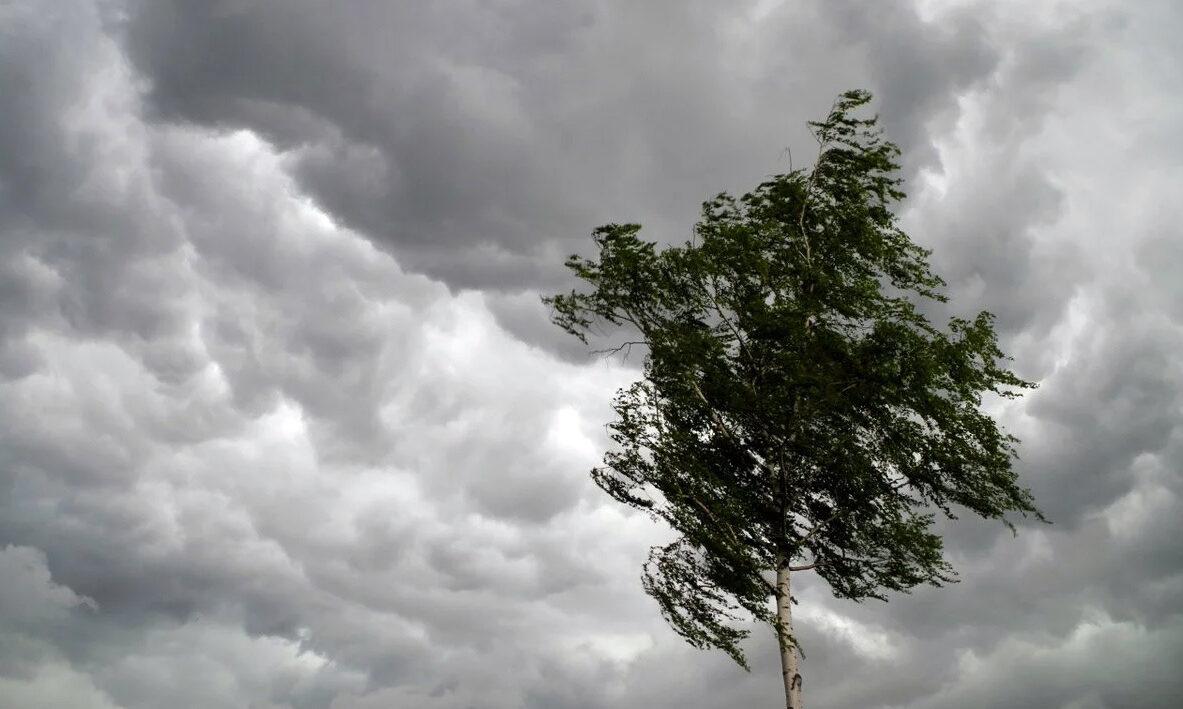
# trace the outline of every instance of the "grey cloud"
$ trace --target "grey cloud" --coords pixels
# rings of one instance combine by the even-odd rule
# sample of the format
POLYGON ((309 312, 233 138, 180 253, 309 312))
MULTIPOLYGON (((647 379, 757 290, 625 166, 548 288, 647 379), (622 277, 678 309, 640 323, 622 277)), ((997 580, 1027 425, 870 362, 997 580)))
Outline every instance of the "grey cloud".
MULTIPOLYGON (((308 645, 327 648, 337 661, 362 667, 379 682, 406 681, 430 656, 414 633, 426 624, 435 636, 463 644, 522 623, 522 613, 487 614, 501 593, 518 594, 524 587, 499 574, 497 540, 482 542, 476 529, 466 545, 427 515, 417 523, 436 527, 419 548, 410 528, 401 533, 418 553, 379 580, 418 579, 392 593, 373 586, 374 579, 334 567, 341 540, 310 538, 306 521, 322 515, 333 495, 317 486, 284 490, 265 483, 311 472, 307 462, 265 447, 257 460, 234 451, 235 438, 249 445, 251 434, 242 427, 289 395, 317 421, 340 427, 345 439, 324 435, 325 446, 371 442, 350 424, 372 422, 381 388, 365 368, 385 363, 414 373, 415 358, 404 349, 386 347, 391 329, 415 345, 427 334, 412 321, 380 318, 376 326, 390 328, 378 342, 353 334, 370 300, 389 300, 391 293, 364 289, 368 276, 378 285, 398 278, 387 265, 368 275, 365 250, 294 254, 269 237, 299 241, 305 234, 282 228, 285 215, 249 206, 272 204, 279 194, 252 190, 253 200, 242 200, 218 154, 223 142, 164 135, 154 147, 152 168, 163 176, 159 189, 175 205, 198 269, 189 273, 167 257, 156 262, 214 313, 200 322, 209 382, 174 376, 161 403, 143 394, 156 383, 143 375, 136 337, 151 339, 158 333, 114 318, 92 327, 88 318, 62 318, 60 339, 42 348, 55 369, 73 374, 61 387, 31 376, 7 392, 10 437, 5 446, 9 486, 20 493, 4 514, 4 534, 48 549, 62 578, 94 595, 106 617, 153 628, 153 616, 165 611, 191 623, 199 614, 226 613, 248 633, 296 638, 302 625, 314 625, 308 645), (232 398, 214 396, 220 427, 209 429, 177 405, 221 381, 232 398), (155 426, 182 415, 194 446, 170 457, 158 444, 183 442, 171 436, 152 436, 155 426), (70 339, 77 333, 110 337, 111 344, 78 345, 70 339), (55 420, 28 416, 53 402, 63 409, 55 420), (336 279, 348 285, 343 292, 307 290, 309 285, 329 285, 336 279), (360 349, 361 377, 340 355, 360 349), (291 554, 303 559, 307 581, 290 565, 291 554), (83 378, 83 362, 101 375, 83 378), (45 524, 46 508, 53 509, 53 523, 45 524), (163 468, 151 461, 163 454, 163 468)), ((199 705, 232 705, 257 692, 237 679, 222 686, 205 666, 206 685, 196 686, 170 681, 171 668, 195 663, 148 646, 143 657, 164 674, 122 672, 115 658, 94 661, 110 694, 127 705, 159 705, 161 696, 183 694, 199 705)), ((50 271, 93 267, 100 278, 69 278, 65 294, 86 305, 105 294, 105 284, 124 274, 112 261, 74 262, 69 234, 46 259, 50 271)), ((465 410, 445 379, 433 383, 456 402, 438 410, 438 427, 465 410)), ((236 176, 255 187, 267 177, 237 163, 236 176)), ((371 449, 335 457, 380 461, 383 453, 371 449)), ((168 304, 170 293, 148 283, 145 292, 168 304)), ((411 511, 391 500, 383 513, 396 517, 411 511)), ((218 644, 220 654, 244 637, 232 633, 218 644)), ((400 297, 392 304, 395 315, 413 312, 400 297)), ((406 437, 415 438, 414 419, 406 420, 406 437)), ((121 202, 133 227, 137 218, 127 202, 121 202)), ((409 460, 418 473, 432 460, 409 460)), ((113 650, 120 644, 118 634, 103 639, 113 650)), ((416 418, 432 413, 428 407, 415 407, 416 418)), ((174 233, 154 222, 162 239, 174 233)), ((428 295, 417 304, 428 309, 435 298, 428 295)), ((496 475, 485 466, 472 474, 496 475)), ((533 561, 519 549, 516 561, 533 561)), ((178 318, 191 313, 164 309, 178 318)))
POLYGON ((1128 623, 1117 623, 1101 618, 1082 624, 1062 647, 1050 646, 1036 642, 1006 642, 987 658, 972 656, 962 658, 963 678, 917 706, 924 707, 962 706, 973 707, 1008 706, 1030 708, 1055 706, 1066 709, 1131 706, 1163 709, 1174 706, 1183 687, 1177 674, 1166 670, 1161 658, 1179 658, 1183 652, 1183 635, 1177 617, 1167 625, 1149 628, 1128 623), (1113 658, 1103 662, 1104 670, 1098 672, 1098 658, 1113 658))
POLYGON ((721 189, 743 189, 788 165, 775 157, 785 147, 795 148, 798 163, 809 159, 804 122, 822 112, 836 93, 864 83, 881 92, 889 126, 917 165, 932 161, 928 122, 957 112, 952 96, 988 78, 998 58, 979 22, 967 13, 939 26, 926 24, 906 5, 867 8, 851 3, 783 5, 761 18, 744 18, 749 9, 696 4, 549 3, 546 8, 508 3, 478 4, 461 11, 360 2, 333 11, 287 3, 222 4, 175 2, 142 4, 126 29, 133 58, 152 84, 152 104, 165 119, 224 126, 247 125, 292 150, 295 174, 328 210, 393 250, 404 264, 458 285, 514 290, 560 283, 560 257, 581 246, 589 229, 607 220, 640 219, 661 239, 682 240, 700 201, 721 189), (815 77, 800 69, 815 63, 826 69, 815 77))
POLYGON ((558 266, 595 223, 621 217, 645 221, 653 238, 681 239, 700 198, 788 166, 778 149, 809 144, 801 126, 844 87, 869 84, 914 176, 908 223, 949 277, 956 309, 994 309, 1018 368, 1043 388, 1001 415, 1024 440, 1022 473, 1056 524, 1021 524, 1020 534, 962 519, 945 536, 964 583, 868 606, 835 602, 814 580, 799 584, 810 701, 830 706, 1164 706, 1175 693, 1182 591, 1179 318, 1169 115, 1144 113, 1155 102, 1106 102, 1113 72, 1144 68, 1123 90, 1145 98, 1164 80, 1141 51, 1175 15, 1084 14, 1065 30, 971 4, 926 21, 905 5, 866 10, 847 2, 773 6, 763 19, 705 4, 475 4, 466 12, 368 2, 339 7, 261 2, 75 3, 7 3, 0 16, 0 447, 0 706, 10 706, 549 707, 770 705, 776 701, 775 656, 767 633, 752 638, 753 675, 680 644, 639 589, 638 565, 662 530, 609 506, 585 476, 603 448, 610 392, 636 375, 630 364, 587 357, 550 327, 537 293, 568 286, 558 266), (1129 150, 1109 129, 1140 117, 1160 150, 1129 150), (1088 657, 1110 653, 1110 675, 1088 674, 1088 657))
POLYGON ((517 293, 486 293, 489 308, 500 326, 520 340, 555 354, 568 361, 587 364, 591 357, 588 346, 555 327, 550 320, 550 311, 541 303, 541 294, 531 291, 517 293))
MULTIPOLYGON (((261 643, 296 651, 321 649, 349 675, 385 682, 410 681, 444 645, 461 648, 504 631, 504 647, 544 630, 525 610, 561 590, 608 581, 592 568, 577 576, 550 538, 570 531, 514 529, 517 520, 537 525, 576 504, 585 461, 573 466, 563 438, 544 446, 530 445, 548 434, 568 370, 502 336, 475 300, 449 301, 445 287, 400 271, 389 259, 294 195, 280 158, 252 136, 148 125, 140 120, 130 78, 96 16, 81 4, 36 26, 20 25, 25 41, 6 45, 8 68, 31 75, 37 61, 54 68, 29 103, 43 113, 15 127, 36 162, 66 177, 38 186, 41 203, 63 202, 85 185, 123 185, 69 205, 81 218, 66 224, 25 211, 7 214, 5 248, 14 255, 16 292, 8 337, 40 360, 18 368, 3 389, 3 537, 43 551, 58 583, 96 599, 101 628, 61 642, 71 672, 92 673, 96 689, 129 706, 158 706, 164 697, 183 695, 198 706, 233 705, 265 694, 254 665, 210 667, 208 685, 170 680, 179 667, 208 660, 167 651, 169 633, 192 634, 202 653, 224 643, 228 657, 261 643), (122 102, 72 128, 61 121, 77 97, 94 90, 122 102), (508 358, 501 371, 484 368, 463 384, 455 378, 489 350, 508 358), (120 651, 160 669, 161 675, 121 670, 120 651), (342 489, 321 474, 330 468, 358 487, 342 489), (94 45, 95 56, 73 58, 73 50, 94 45), (532 364, 530 387, 514 384, 532 364), (97 61, 99 80, 81 68, 97 61), (386 548, 393 535, 406 551, 386 548), (370 564, 342 567, 350 557, 370 564)), ((323 706, 338 692, 312 688, 273 702, 323 706)), ((579 420, 554 435, 584 435, 579 420)))

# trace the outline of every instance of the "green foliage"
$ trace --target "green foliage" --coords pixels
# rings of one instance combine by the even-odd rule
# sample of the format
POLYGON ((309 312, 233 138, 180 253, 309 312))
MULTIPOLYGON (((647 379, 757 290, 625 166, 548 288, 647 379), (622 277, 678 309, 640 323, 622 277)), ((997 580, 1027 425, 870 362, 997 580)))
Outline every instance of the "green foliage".
POLYGON ((929 269, 928 254, 899 229, 892 207, 901 197, 896 146, 882 137, 875 118, 859 118, 854 113, 871 99, 864 91, 844 93, 824 120, 810 123, 821 149, 813 168, 777 175, 738 199, 723 193, 705 204, 692 241, 666 249, 639 238, 639 224, 610 224, 594 230, 597 258, 571 257, 566 264, 587 288, 546 298, 556 323, 585 342, 589 329, 603 323, 632 329, 647 347, 643 379, 616 395, 612 439, 617 444, 591 476, 613 498, 665 521, 680 535, 674 544, 653 549, 643 582, 674 629, 695 646, 721 648, 746 668, 739 642, 746 634, 737 621, 748 615, 775 625, 768 573, 793 562, 812 567, 845 599, 877 598, 924 583, 939 585, 954 578, 932 526, 935 512, 951 516, 958 507, 1002 521, 1009 512, 1040 516, 1028 491, 1019 486, 1011 466, 1016 441, 980 409, 985 391, 1009 398, 1032 386, 1007 370, 988 312, 938 328, 916 307, 924 299, 942 300, 943 281, 929 269))

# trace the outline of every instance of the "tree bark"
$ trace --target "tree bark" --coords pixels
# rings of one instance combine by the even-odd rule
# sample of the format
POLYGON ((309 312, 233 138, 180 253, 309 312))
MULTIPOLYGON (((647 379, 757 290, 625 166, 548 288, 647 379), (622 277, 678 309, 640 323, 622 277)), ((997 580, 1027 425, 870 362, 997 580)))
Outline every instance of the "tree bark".
POLYGON ((777 570, 776 592, 778 641, 786 701, 786 709, 802 709, 802 679, 799 669, 799 656, 793 630, 791 600, 790 573, 788 561, 783 559, 777 570))

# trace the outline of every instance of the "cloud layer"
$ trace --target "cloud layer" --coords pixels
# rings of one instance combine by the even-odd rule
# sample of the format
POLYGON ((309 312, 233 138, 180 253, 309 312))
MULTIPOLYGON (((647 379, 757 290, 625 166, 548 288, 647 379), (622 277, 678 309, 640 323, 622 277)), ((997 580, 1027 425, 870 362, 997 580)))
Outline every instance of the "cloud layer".
POLYGON ((585 476, 604 448, 610 394, 635 376, 634 363, 591 359, 552 332, 537 295, 566 285, 560 263, 599 222, 639 219, 656 239, 683 239, 700 200, 721 189, 744 190, 768 174, 810 160, 804 124, 848 86, 871 87, 890 134, 904 147, 911 196, 902 217, 948 280, 955 310, 992 309, 1019 371, 1042 387, 997 413, 1022 440, 1022 473, 1055 525, 1021 525, 1019 535, 968 519, 947 526, 948 548, 964 582, 867 606, 837 603, 820 584, 803 583, 800 610, 810 704, 834 707, 1172 707, 1183 692, 1183 476, 1183 304, 1179 190, 1183 182, 1177 9, 1170 3, 1069 3, 1050 11, 1007 4, 705 3, 472 3, 467 7, 366 2, 17 2, 0 5, 0 648, 0 707, 653 707, 774 705, 777 700, 772 637, 752 638, 753 674, 686 647, 665 627, 637 580, 640 561, 664 531, 609 504, 585 476))

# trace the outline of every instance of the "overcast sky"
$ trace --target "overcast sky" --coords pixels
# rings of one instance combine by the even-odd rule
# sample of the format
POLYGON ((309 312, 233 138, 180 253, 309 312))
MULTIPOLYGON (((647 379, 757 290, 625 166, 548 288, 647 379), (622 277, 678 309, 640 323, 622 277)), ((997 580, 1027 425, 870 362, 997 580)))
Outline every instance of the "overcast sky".
POLYGON ((635 363, 589 357, 548 323, 538 295, 572 285, 560 264, 604 221, 641 221, 652 240, 684 240, 701 201, 721 190, 742 191, 811 157, 806 125, 847 88, 870 88, 890 136, 902 146, 910 196, 900 213, 913 238, 931 248, 957 314, 992 309, 1016 370, 1041 388, 996 413, 1021 440, 1021 476, 1055 524, 1005 528, 968 519, 946 525, 948 553, 963 582, 861 605, 833 600, 822 583, 801 582, 798 611, 807 703, 820 709, 1077 709, 1177 707, 1183 692, 1183 347, 1183 13, 1178 2, 774 1, 0 0, 0 707, 361 709, 771 707, 782 701, 773 634, 758 628, 748 646, 753 673, 682 643, 640 587, 640 562, 666 531, 612 503, 586 476, 605 448, 610 395, 637 375, 635 363))

